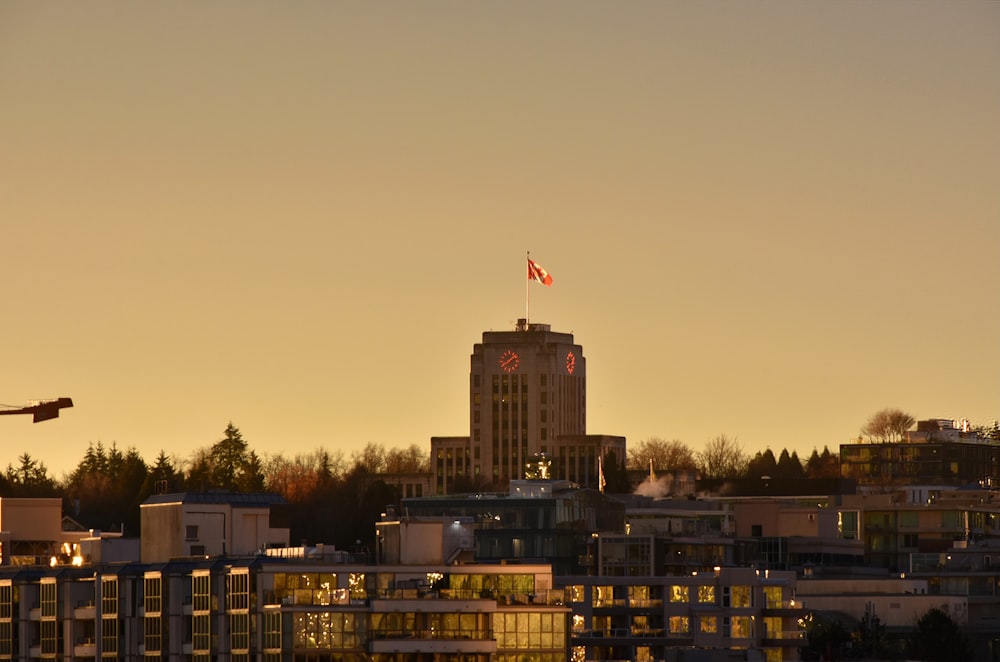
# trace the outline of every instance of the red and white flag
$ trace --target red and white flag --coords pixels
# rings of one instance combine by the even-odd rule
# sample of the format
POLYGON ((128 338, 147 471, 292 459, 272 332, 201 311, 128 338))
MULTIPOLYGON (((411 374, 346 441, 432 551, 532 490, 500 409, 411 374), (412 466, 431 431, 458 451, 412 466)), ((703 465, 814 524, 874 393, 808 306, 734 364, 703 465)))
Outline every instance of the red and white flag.
POLYGON ((547 286, 551 286, 553 282, 551 275, 540 265, 528 258, 527 262, 528 268, 528 279, 543 284, 547 286))

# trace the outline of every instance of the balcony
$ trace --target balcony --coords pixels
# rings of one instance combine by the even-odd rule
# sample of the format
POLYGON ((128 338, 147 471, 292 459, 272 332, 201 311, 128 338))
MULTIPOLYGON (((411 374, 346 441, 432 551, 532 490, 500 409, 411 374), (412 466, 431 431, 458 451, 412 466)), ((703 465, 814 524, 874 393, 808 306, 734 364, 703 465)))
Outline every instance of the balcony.
POLYGON ((796 646, 805 639, 805 631, 801 630, 792 630, 788 631, 776 631, 764 633, 762 639, 763 645, 783 647, 796 646))
POLYGON ((497 644, 495 639, 450 638, 440 637, 441 633, 433 630, 416 630, 404 637, 392 638, 372 639, 369 643, 370 652, 374 654, 383 654, 400 653, 405 654, 428 653, 437 653, 450 655, 463 654, 477 654, 494 655, 497 651, 497 644))
POLYGON ((97 650, 96 641, 91 638, 81 638, 74 641, 73 651, 75 657, 95 657, 97 650))
POLYGON ((763 610, 763 615, 768 616, 794 616, 804 613, 805 609, 801 600, 767 600, 763 610))
POLYGON ((75 607, 73 615, 76 620, 92 620, 96 619, 96 607, 93 601, 79 601, 75 607))

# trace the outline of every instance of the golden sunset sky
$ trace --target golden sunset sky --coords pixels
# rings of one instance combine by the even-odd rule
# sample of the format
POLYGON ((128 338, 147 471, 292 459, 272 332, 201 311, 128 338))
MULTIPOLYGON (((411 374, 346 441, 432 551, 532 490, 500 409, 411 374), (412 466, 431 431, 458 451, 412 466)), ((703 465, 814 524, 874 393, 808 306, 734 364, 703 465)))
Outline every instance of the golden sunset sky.
POLYGON ((588 358, 588 432, 683 440, 697 451, 719 433, 738 438, 746 451, 838 449, 881 407, 898 407, 918 418, 966 418, 988 424, 1000 411, 1000 2, 591 2, 3 2, 0 11, 0 272, 4 276, 0 404, 69 395, 77 404, 56 420, 34 425, 25 417, 0 417, 0 468, 27 450, 59 477, 77 464, 90 442, 134 446, 151 462, 161 449, 181 459, 221 438, 231 420, 260 454, 358 450, 366 443, 428 447, 432 435, 468 435, 469 354, 484 330, 508 330, 525 312, 525 251, 552 273, 555 285, 531 289, 531 319, 574 334, 588 358))

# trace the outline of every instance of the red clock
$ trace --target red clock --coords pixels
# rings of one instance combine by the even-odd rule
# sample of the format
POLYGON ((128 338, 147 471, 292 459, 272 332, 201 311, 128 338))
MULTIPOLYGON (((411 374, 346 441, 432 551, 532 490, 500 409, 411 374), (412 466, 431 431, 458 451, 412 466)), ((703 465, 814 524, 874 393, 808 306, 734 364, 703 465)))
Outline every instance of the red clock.
POLYGON ((518 369, 520 360, 518 354, 512 350, 508 349, 501 356, 498 362, 500 367, 504 372, 511 373, 518 369))
POLYGON ((566 356, 565 363, 566 369, 571 376, 575 370, 576 358, 573 352, 569 351, 566 356))

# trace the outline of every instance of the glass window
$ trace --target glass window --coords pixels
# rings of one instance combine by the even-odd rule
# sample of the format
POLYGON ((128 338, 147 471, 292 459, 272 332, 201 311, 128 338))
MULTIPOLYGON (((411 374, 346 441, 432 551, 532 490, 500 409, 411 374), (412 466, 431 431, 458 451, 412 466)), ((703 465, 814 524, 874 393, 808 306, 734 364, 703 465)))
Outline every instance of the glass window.
POLYGON ((715 585, 704 585, 698 587, 698 603, 715 603, 716 599, 715 585))
POLYGON ((0 655, 11 656, 13 652, 13 625, 11 621, 0 621, 0 655))
POLYGON ((689 617, 685 616, 670 616, 669 621, 670 634, 685 634, 689 633, 689 617))
POLYGON ((102 614, 116 615, 118 611, 118 581, 117 577, 103 577, 101 583, 102 614))
POLYGON ((263 645, 265 649, 280 649, 282 644, 281 611, 268 610, 263 613, 263 645))
POLYGON ((568 602, 575 603, 579 603, 584 602, 584 587, 581 585, 571 585, 566 587, 565 594, 568 602))
POLYGON ((209 614, 196 614, 192 616, 192 648, 193 652, 198 652, 205 653, 210 651, 211 633, 211 623, 209 614))
POLYGON ((194 611, 209 611, 211 607, 210 580, 209 574, 206 573, 202 574, 192 574, 192 606, 194 611))
POLYGON ((365 580, 366 576, 365 573, 350 573, 348 579, 350 598, 353 600, 362 600, 367 598, 367 592, 365 580))
POLYGON ((689 599, 689 586, 684 586, 672 585, 670 588, 670 602, 675 603, 682 602, 686 603, 689 599))
POLYGON ((631 635, 641 635, 646 634, 649 630, 649 618, 645 615, 636 615, 632 617, 631 630, 631 635))
POLYGON ((700 631, 703 633, 713 634, 718 632, 718 619, 714 616, 702 616, 700 619, 700 631))
POLYGON ((231 573, 226 576, 226 606, 227 610, 245 610, 249 608, 249 573, 231 573))
POLYGON ((58 623, 54 620, 43 620, 40 624, 40 646, 42 654, 48 656, 56 656, 58 648, 58 623))
POLYGON ((608 607, 613 606, 614 602, 613 595, 613 586, 592 586, 592 607, 608 607))
POLYGON ((143 641, 146 653, 155 653, 161 651, 162 641, 162 624, 159 616, 148 617, 148 616, 143 619, 144 636, 143 641))
POLYGON ((162 609, 162 577, 157 575, 155 576, 144 576, 143 588, 144 592, 143 598, 144 602, 144 609, 147 614, 160 613, 162 609))
POLYGON ((46 617, 55 617, 57 612, 57 586, 55 582, 45 582, 40 585, 41 616, 46 617))
POLYGON ((0 584, 0 618, 12 618, 12 603, 13 589, 12 584, 0 584))
POLYGON ((738 638, 752 638, 753 636, 752 620, 750 616, 733 616, 731 619, 731 637, 735 639, 738 638))
POLYGON ((101 641, 104 654, 115 653, 118 651, 118 620, 115 618, 107 619, 101 618, 101 641))
POLYGON ((235 651, 247 651, 249 647, 250 632, 249 613, 238 613, 229 615, 230 641, 231 649, 235 651))
POLYGON ((644 607, 650 605, 650 586, 635 585, 635 586, 628 586, 629 594, 629 605, 635 607, 644 607))
POLYGON ((731 589, 731 607, 738 608, 753 607, 752 592, 752 587, 748 586, 733 586, 731 589))

